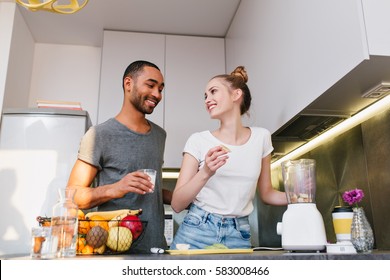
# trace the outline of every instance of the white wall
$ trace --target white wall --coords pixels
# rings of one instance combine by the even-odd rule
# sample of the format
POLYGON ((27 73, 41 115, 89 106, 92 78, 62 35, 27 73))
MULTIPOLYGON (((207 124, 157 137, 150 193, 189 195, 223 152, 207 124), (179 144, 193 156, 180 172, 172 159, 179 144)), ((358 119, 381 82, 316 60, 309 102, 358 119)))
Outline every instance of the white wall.
POLYGON ((0 104, 0 108, 13 108, 36 107, 35 99, 43 99, 73 101, 80 101, 84 110, 88 111, 93 124, 96 124, 97 118, 100 71, 101 49, 93 47, 65 45, 41 44, 35 42, 15 3, 4 3, 0 2, 0 104))
POLYGON ((28 107, 29 90, 30 90, 31 73, 35 43, 33 38, 18 8, 15 11, 14 26, 13 31, 10 51, 6 86, 5 91, 3 107, 6 108, 23 108, 28 107))
POLYGON ((77 101, 81 102, 82 108, 89 113, 92 123, 96 125, 97 119, 100 72, 101 50, 100 48, 85 46, 62 45, 46 44, 37 43, 35 46, 34 59, 31 84, 29 98, 29 107, 36 107, 35 103, 37 99, 42 99, 72 101, 77 101))
POLYGON ((354 67, 368 57, 367 44, 363 22, 361 0, 331 0, 327 1, 313 0, 298 0, 294 1, 274 0, 246 0, 242 1, 226 37, 226 59, 227 71, 231 71, 238 65, 245 65, 248 71, 249 79, 248 83, 253 95, 253 106, 251 112, 251 120, 257 125, 263 126, 273 132, 290 119, 325 91, 354 67))
POLYGON ((3 99, 4 99, 6 83, 8 67, 10 51, 11 41, 14 22, 15 8, 15 3, 6 3, 0 2, 0 63, 0 114, 1 116, 3 105, 3 99))

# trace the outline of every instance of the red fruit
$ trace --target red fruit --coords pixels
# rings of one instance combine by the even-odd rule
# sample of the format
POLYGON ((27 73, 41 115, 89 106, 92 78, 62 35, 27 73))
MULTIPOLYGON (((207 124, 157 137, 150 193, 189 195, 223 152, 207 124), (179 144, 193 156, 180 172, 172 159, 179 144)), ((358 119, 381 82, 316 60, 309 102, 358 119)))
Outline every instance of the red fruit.
POLYGON ((128 215, 122 219, 119 225, 126 228, 130 229, 131 232, 133 236, 133 239, 137 239, 141 234, 143 229, 143 226, 141 221, 138 216, 134 215, 128 215))

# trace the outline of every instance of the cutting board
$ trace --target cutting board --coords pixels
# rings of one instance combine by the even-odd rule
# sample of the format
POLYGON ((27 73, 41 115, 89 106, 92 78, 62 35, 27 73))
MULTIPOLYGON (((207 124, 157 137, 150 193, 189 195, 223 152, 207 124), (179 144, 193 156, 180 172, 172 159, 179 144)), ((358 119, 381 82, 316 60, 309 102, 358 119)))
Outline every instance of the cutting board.
POLYGON ((254 249, 192 249, 190 250, 166 250, 167 253, 173 255, 192 255, 211 254, 235 254, 252 253, 254 249))

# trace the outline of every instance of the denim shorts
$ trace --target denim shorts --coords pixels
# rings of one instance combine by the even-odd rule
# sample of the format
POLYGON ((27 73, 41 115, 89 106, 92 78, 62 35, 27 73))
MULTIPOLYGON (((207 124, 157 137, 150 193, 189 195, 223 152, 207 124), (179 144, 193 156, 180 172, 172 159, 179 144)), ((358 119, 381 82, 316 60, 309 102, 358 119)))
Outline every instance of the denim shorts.
POLYGON ((176 244, 189 244, 191 249, 202 249, 210 245, 217 243, 225 244, 229 249, 238 248, 250 248, 251 246, 250 238, 251 236, 248 216, 236 218, 227 218, 223 216, 209 213, 193 204, 185 217, 176 234, 170 247, 172 249, 176 249, 176 244))

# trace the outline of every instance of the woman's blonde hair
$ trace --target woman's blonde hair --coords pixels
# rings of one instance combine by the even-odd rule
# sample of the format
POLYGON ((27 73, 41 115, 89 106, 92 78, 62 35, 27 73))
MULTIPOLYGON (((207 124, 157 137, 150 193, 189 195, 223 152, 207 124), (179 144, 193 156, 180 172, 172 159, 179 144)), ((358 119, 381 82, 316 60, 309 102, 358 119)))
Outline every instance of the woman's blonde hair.
POLYGON ((213 79, 216 78, 221 79, 226 82, 227 85, 232 89, 241 89, 243 93, 243 98, 242 102, 240 106, 240 111, 241 115, 247 113, 250 107, 252 98, 251 99, 251 94, 249 89, 247 85, 248 77, 247 73, 244 66, 237 66, 231 74, 223 74, 213 77, 213 79))

